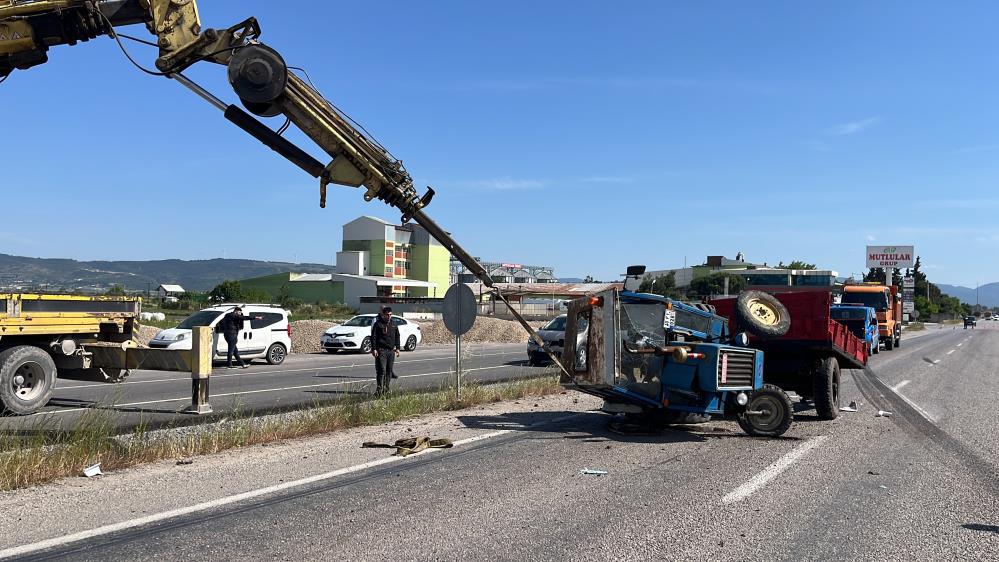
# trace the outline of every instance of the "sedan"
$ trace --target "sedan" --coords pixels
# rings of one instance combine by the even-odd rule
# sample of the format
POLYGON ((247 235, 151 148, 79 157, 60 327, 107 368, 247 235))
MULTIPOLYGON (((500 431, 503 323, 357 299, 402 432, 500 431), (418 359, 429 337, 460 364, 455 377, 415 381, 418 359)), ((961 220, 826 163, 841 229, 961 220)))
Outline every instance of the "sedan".
MULTIPOLYGON (((335 353, 344 350, 358 351, 362 353, 370 353, 372 349, 371 334, 372 326, 377 316, 376 314, 366 314, 355 316, 343 324, 330 327, 321 337, 321 345, 326 352, 335 353)), ((413 352, 422 341, 422 335, 419 324, 394 315, 391 320, 399 329, 402 350, 413 352)))

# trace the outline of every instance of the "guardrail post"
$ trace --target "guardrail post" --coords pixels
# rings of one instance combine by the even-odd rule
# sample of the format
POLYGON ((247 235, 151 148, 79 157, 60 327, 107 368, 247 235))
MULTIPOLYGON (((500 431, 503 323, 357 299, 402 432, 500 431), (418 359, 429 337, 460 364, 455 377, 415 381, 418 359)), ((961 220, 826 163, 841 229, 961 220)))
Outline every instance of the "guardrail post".
POLYGON ((192 405, 185 411, 199 415, 209 414, 213 411, 209 401, 209 379, 212 371, 213 345, 213 330, 209 327, 194 327, 192 335, 191 366, 192 382, 192 405))

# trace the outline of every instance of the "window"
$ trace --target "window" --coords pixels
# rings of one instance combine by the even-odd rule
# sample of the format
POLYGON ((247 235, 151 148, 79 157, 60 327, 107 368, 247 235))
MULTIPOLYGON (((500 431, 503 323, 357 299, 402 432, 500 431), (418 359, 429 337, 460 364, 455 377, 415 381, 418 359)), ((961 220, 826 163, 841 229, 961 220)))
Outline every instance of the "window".
POLYGON ((219 311, 200 311, 190 316, 180 323, 176 328, 183 329, 192 329, 195 327, 201 327, 208 326, 223 313, 219 311))
POLYGON ((371 326, 375 318, 374 316, 356 316, 343 324, 343 326, 358 327, 364 327, 371 326))
POLYGON ((254 317, 251 321, 251 329, 259 329, 271 326, 280 322, 285 318, 281 313, 247 313, 248 316, 254 317), (258 316, 263 317, 259 320, 255 319, 258 316))
POLYGON ((401 318, 393 316, 392 319, 392 323, 396 326, 400 326, 400 327, 405 325, 409 323, 405 320, 401 318))

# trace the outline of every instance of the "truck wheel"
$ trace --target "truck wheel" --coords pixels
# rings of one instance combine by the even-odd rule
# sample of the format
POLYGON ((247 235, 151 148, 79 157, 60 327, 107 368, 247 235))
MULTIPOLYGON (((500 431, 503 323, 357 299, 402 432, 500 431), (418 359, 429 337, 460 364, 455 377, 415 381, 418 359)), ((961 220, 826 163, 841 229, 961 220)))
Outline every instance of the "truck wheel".
POLYGON ((56 377, 56 367, 51 357, 44 350, 31 346, 16 346, 0 353, 0 401, 5 412, 20 415, 31 414, 45 405, 50 398, 56 377))
POLYGON ((830 357, 820 361, 813 372, 814 398, 816 411, 820 419, 827 420, 835 419, 838 415, 840 400, 840 369, 836 359, 830 357))
POLYGON ((762 388, 752 393, 745 411, 737 415, 737 420, 741 428, 750 436, 777 437, 784 434, 790 427, 793 417, 793 408, 790 399, 785 392, 778 387, 766 383, 762 388))
POLYGON ((737 298, 735 310, 735 315, 738 325, 754 336, 762 338, 775 338, 785 335, 790 328, 791 317, 785 306, 774 296, 760 291, 743 291, 737 298))
POLYGON ((900 347, 901 341, 901 331, 897 332, 894 341, 894 345, 896 348, 900 347))
POLYGON ((895 343, 894 337, 888 337, 885 341, 885 351, 889 351, 893 350, 894 346, 894 341, 895 343))
POLYGON ((871 350, 871 354, 879 354, 880 350, 880 341, 875 341, 873 346, 871 350))

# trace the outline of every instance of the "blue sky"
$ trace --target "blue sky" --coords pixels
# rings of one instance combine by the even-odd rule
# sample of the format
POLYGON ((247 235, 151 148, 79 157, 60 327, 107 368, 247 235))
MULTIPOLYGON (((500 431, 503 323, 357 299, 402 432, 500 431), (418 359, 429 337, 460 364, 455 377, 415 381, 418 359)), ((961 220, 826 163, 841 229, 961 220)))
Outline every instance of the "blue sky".
MULTIPOLYGON (((666 269, 740 251, 755 262, 801 259, 847 274, 863 271, 865 244, 913 244, 933 281, 970 286, 999 279, 999 38, 994 31, 999 9, 994 3, 862 2, 632 2, 613 7, 605 2, 377 2, 277 1, 201 1, 204 26, 224 28, 252 14, 260 19, 264 41, 282 52, 289 63, 307 68, 322 92, 363 124, 404 162, 419 186, 433 185, 439 193, 427 211, 474 255, 490 260, 555 265, 559 275, 614 278, 631 263, 666 269)), ((132 68, 109 38, 51 49, 49 64, 15 74, 0 87, 4 135, 0 136, 7 220, 0 224, 0 253, 84 259, 201 259, 221 256, 329 263, 340 246, 341 225, 362 213, 397 220, 394 211, 380 203, 364 203, 359 190, 333 188, 328 209, 319 210, 317 183, 226 122, 219 112, 168 79, 149 77, 132 68)), ((222 68, 204 63, 187 74, 227 100, 234 101, 222 68)), ((155 54, 147 47, 125 43, 150 67, 155 54)), ((299 135, 291 136, 318 157, 322 154, 299 135)))

